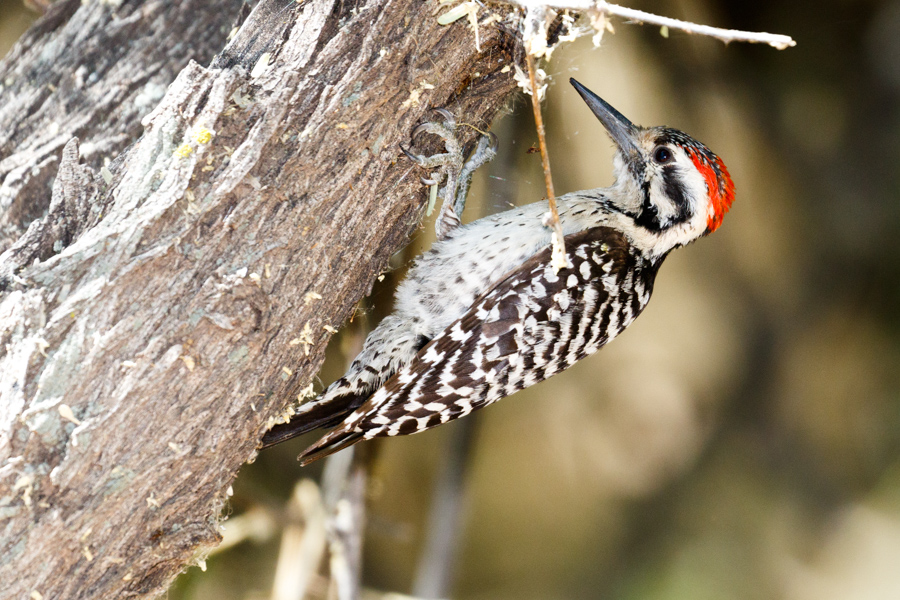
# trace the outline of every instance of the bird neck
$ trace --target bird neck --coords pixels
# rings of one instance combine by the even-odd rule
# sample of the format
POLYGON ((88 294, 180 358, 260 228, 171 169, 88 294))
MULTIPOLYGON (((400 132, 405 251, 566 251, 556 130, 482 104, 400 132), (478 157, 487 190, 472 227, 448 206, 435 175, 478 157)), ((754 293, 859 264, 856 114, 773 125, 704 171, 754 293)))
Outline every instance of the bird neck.
POLYGON ((620 185, 576 192, 561 196, 558 200, 561 223, 565 236, 596 227, 606 226, 622 232, 634 248, 649 262, 659 264, 671 250, 680 245, 674 232, 649 230, 635 222, 636 207, 632 207, 631 194, 620 185))

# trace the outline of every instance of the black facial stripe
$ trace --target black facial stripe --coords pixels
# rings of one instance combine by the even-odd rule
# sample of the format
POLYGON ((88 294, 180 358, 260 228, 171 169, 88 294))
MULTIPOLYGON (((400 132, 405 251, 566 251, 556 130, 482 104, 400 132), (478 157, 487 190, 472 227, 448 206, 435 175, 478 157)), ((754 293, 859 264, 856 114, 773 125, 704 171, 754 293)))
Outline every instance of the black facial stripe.
POLYGON ((644 181, 642 185, 642 201, 640 214, 636 216, 631 215, 634 218, 635 224, 651 231, 658 232, 662 229, 659 219, 657 208, 652 204, 651 200, 650 181, 644 181))
POLYGON ((689 214, 689 208, 686 191, 683 183, 679 177, 677 172, 678 168, 674 165, 670 165, 662 168, 662 174, 665 194, 674 204, 677 210, 673 223, 680 223, 688 220, 689 214))
POLYGON ((651 193, 650 182, 647 180, 643 181, 641 186, 642 198, 642 203, 641 205, 643 211, 648 207, 651 207, 651 193))
POLYGON ((629 217, 634 221, 636 225, 643 227, 651 231, 659 232, 661 228, 656 208, 652 204, 650 200, 650 184, 645 178, 647 165, 642 161, 629 161, 628 165, 635 180, 643 182, 641 189, 642 195, 642 202, 639 214, 632 213, 610 203, 605 203, 608 208, 625 215, 629 217))

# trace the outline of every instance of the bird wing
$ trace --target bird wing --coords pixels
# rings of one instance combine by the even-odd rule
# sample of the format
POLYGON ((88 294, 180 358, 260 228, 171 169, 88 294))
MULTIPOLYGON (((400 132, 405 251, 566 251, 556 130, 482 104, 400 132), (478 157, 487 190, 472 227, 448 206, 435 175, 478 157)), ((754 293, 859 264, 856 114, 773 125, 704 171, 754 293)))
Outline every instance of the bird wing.
POLYGON ((636 276, 638 256, 621 232, 601 226, 566 237, 568 267, 557 271, 550 263, 550 247, 536 254, 478 298, 466 313, 420 349, 414 360, 396 373, 338 427, 300 455, 304 464, 366 438, 413 434, 465 415, 563 370, 604 345, 635 318, 648 299, 655 267, 649 277, 636 276))

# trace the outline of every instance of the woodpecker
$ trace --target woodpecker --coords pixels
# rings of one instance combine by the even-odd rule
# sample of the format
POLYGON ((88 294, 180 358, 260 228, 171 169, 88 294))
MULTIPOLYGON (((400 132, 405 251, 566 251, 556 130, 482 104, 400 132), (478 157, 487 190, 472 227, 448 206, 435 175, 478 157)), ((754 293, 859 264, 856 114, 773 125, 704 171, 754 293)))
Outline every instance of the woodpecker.
POLYGON ((603 347, 633 322, 649 301, 657 271, 669 252, 717 230, 734 199, 734 186, 724 162, 703 144, 675 128, 637 126, 576 80, 570 81, 617 146, 614 161, 615 182, 611 187, 570 193, 558 198, 558 210, 565 241, 567 267, 557 270, 551 263, 551 231, 542 218, 547 203, 538 202, 461 225, 459 219, 471 172, 492 157, 496 140, 483 137, 471 159, 463 165, 452 130, 456 125, 448 111, 441 112, 446 122, 423 124, 412 133, 426 132, 443 136, 448 152, 431 158, 405 152, 423 167, 442 166, 447 172, 443 208, 437 224, 439 240, 417 261, 397 290, 394 311, 370 334, 346 374, 315 399, 299 407, 289 423, 276 426, 263 437, 262 448, 321 427, 337 426, 298 457, 305 464, 368 438, 415 434, 465 415, 560 372, 603 347))

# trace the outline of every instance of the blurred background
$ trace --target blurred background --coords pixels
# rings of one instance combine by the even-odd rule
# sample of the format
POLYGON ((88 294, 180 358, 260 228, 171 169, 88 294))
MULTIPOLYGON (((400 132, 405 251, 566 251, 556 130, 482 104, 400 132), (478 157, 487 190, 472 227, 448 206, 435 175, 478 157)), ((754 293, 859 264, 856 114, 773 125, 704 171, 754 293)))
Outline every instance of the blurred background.
MULTIPOLYGON (((787 50, 719 42, 617 21, 598 49, 587 36, 556 51, 546 70, 553 78, 544 107, 556 191, 560 193, 611 184, 612 143, 567 82, 573 75, 638 124, 676 126, 703 141, 724 159, 737 186, 737 200, 719 232, 669 256, 657 280, 653 301, 641 317, 611 345, 567 372, 471 416, 474 438, 465 471, 460 545, 451 597, 462 599, 615 599, 868 600, 900 598, 900 230, 900 0, 737 1, 681 0, 664 3, 634 2, 628 6, 713 25, 790 34, 799 45, 787 50)), ((301 478, 319 478, 320 464, 300 470, 294 457, 313 440, 311 436, 266 451, 243 469, 234 486, 223 546, 206 560, 206 571, 189 568, 169 594, 170 600, 270 599, 284 521, 292 518, 290 496, 301 478)), ((420 435, 378 443, 369 482, 362 583, 370 589, 410 594, 428 532, 427 517, 435 479, 460 421, 420 435)), ((495 125, 503 150, 495 162, 478 175, 466 209, 469 220, 544 196, 530 104, 519 96, 495 125)), ((332 344, 318 387, 339 377, 367 330, 390 310, 393 290, 413 258, 434 239, 430 220, 392 261, 392 270, 332 344)), ((17 0, 0 0, 0 53, 36 18, 17 0)))

